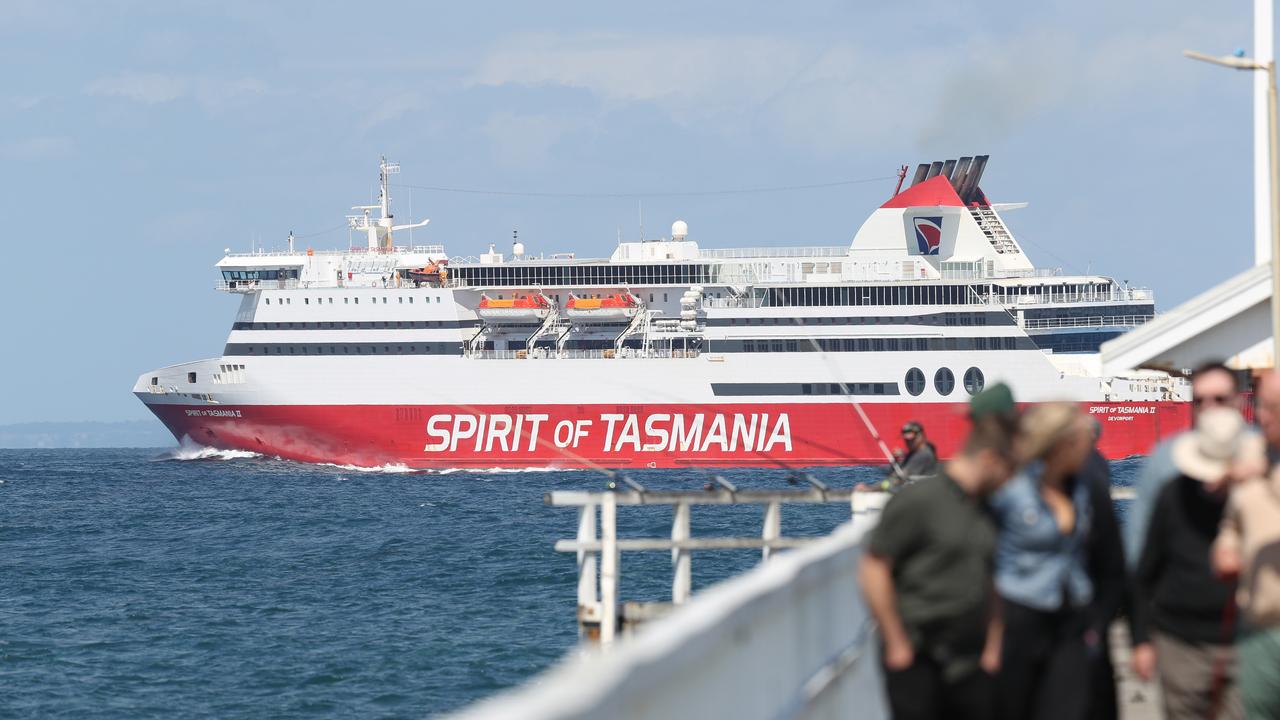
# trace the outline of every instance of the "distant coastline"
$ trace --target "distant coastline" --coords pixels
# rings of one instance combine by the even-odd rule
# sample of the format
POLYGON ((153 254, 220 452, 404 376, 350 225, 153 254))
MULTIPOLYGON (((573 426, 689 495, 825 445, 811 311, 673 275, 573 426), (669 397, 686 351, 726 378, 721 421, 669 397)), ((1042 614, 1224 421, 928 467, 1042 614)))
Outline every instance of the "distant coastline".
POLYGON ((176 445, 171 434, 156 420, 138 420, 114 422, 40 422, 0 425, 0 449, 79 448, 151 448, 168 447, 176 445))

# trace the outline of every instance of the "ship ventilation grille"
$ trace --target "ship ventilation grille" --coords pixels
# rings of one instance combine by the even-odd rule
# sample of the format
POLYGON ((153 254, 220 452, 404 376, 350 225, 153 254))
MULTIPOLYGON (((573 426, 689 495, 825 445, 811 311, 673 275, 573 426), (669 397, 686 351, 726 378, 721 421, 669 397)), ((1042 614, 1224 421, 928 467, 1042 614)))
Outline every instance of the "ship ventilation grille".
POLYGON ((969 208, 971 214, 981 230, 998 254, 1018 254, 1020 250, 1000 218, 989 206, 974 206, 969 208))

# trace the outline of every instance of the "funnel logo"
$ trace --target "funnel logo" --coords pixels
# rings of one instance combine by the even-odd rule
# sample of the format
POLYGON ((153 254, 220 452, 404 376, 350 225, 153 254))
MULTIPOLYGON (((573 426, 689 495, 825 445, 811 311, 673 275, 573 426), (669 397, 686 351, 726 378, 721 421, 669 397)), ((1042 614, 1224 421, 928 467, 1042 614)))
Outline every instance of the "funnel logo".
POLYGON ((931 217, 917 217, 913 219, 916 240, 919 253, 923 255, 938 255, 940 250, 942 230, 942 216, 933 216, 931 217))

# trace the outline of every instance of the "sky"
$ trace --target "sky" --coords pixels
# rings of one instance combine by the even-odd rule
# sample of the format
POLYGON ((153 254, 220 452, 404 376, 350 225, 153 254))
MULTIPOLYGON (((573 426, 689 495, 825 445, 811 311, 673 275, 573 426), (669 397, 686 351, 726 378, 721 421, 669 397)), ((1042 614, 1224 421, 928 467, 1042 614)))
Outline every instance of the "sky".
POLYGON ((974 154, 992 155, 981 185, 993 201, 1031 203, 1005 220, 1037 265, 1106 274, 1155 291, 1160 310, 1169 308, 1252 264, 1251 82, 1247 74, 1183 59, 1182 49, 1252 52, 1251 2, 1159 4, 1096 2, 771 2, 307 3, 0 0, 0 209, 4 211, 7 265, 0 288, 8 341, 0 352, 0 423, 148 418, 129 390, 144 370, 219 354, 239 299, 213 290, 223 248, 282 247, 290 230, 317 248, 345 247, 344 215, 374 192, 380 153, 403 164, 394 196, 397 218, 432 218, 415 243, 443 243, 453 256, 507 248, 514 228, 530 252, 608 255, 619 238, 663 236, 681 218, 702 247, 847 244, 869 213, 892 193, 897 166, 974 154), (544 197, 431 191, 427 187, 539 193, 640 194, 646 197, 544 197), (852 182, 773 193, 698 195, 704 191, 852 182))

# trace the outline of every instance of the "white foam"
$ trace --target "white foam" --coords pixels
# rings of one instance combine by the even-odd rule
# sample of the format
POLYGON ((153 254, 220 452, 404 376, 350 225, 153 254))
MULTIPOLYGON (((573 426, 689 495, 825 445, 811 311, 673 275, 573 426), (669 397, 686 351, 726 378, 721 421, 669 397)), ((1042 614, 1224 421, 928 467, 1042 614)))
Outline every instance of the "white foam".
POLYGON ((365 473, 377 473, 398 474, 423 472, 400 463, 390 463, 379 466, 360 466, 347 464, 319 463, 320 466, 334 468, 346 471, 365 473))
POLYGON ((188 436, 184 436, 179 446, 158 459, 165 460, 189 461, 196 460, 232 460, 263 457, 260 453, 242 450, 225 450, 201 445, 191 440, 188 436))

